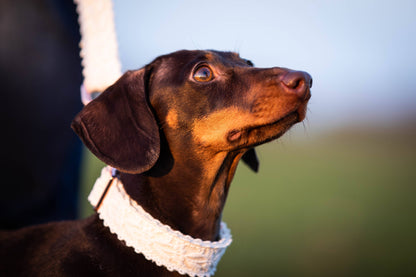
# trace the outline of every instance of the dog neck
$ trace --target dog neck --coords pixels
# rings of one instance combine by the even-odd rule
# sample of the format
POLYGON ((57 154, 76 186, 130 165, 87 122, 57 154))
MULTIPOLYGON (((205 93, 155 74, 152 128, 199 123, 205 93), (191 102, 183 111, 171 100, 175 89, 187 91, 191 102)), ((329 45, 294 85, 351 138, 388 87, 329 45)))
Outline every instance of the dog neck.
MULTIPOLYGON (((157 173, 166 169, 167 165, 156 166, 156 170, 143 174, 121 174, 121 179, 127 192, 144 210, 163 223, 168 225, 172 228, 195 238, 214 241, 218 240, 222 213, 231 181, 234 175, 238 162, 244 152, 234 152, 229 153, 219 153, 208 156, 203 159, 194 159, 191 154, 183 158, 174 158, 173 166, 165 175, 157 173)), ((167 161, 166 156, 159 160, 167 161)))
POLYGON ((108 227, 110 232, 117 236, 120 241, 123 241, 126 246, 133 248, 136 253, 141 254, 148 260, 154 262, 159 266, 163 266, 170 271, 176 271, 184 275, 203 277, 209 277, 215 273, 216 267, 226 249, 232 241, 231 234, 225 223, 222 222, 220 226, 220 237, 218 241, 211 241, 203 240, 189 236, 171 228, 170 226, 163 224, 148 213, 128 195, 114 168, 108 167, 104 167, 91 192, 88 198, 90 202, 95 208, 104 226, 108 227))

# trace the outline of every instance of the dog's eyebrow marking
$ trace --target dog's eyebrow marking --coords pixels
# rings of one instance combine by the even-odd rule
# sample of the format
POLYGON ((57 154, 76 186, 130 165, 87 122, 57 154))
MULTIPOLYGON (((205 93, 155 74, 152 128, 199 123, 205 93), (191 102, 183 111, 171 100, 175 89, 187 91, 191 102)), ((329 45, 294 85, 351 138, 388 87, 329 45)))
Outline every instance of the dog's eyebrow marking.
POLYGON ((205 55, 205 58, 209 60, 213 60, 215 57, 215 55, 213 53, 209 52, 208 51, 205 55))

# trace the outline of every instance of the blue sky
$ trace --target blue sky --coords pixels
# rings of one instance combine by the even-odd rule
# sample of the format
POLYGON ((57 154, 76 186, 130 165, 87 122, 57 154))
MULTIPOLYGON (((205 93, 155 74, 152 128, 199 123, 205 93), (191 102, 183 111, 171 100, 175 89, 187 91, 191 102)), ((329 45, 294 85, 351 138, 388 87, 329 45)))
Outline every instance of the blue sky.
POLYGON ((382 124, 388 124, 409 114, 416 115, 416 1, 368 1, 364 0, 336 1, 304 1, 300 0, 282 1, 259 0, 255 1, 188 1, 150 1, 114 0, 114 6, 116 27, 123 70, 139 68, 158 56, 181 49, 212 49, 238 51, 242 57, 252 60, 259 67, 279 66, 307 71, 314 77, 313 95, 309 107, 308 124, 310 129, 331 128, 335 125, 378 122, 382 124))

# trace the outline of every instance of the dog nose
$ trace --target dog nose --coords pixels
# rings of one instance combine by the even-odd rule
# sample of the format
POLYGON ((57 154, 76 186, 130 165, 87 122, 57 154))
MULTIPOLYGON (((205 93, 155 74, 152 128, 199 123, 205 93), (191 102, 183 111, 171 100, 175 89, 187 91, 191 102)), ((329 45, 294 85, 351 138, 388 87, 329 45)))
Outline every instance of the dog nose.
POLYGON ((283 85, 287 87, 291 93, 295 93, 296 94, 300 97, 304 97, 308 94, 309 90, 312 86, 312 78, 308 73, 301 71, 288 71, 284 76, 281 81, 283 85))

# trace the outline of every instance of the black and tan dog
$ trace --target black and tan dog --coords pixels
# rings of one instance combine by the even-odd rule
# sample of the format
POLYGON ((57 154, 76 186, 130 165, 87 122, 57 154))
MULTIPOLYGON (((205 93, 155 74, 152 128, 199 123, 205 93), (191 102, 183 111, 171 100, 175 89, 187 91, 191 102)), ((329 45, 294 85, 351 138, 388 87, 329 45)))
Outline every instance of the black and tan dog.
MULTIPOLYGON (((277 67, 265 69, 253 67, 252 63, 231 52, 205 51, 180 51, 157 58, 142 69, 127 72, 113 85, 83 109, 74 120, 72 127, 91 151, 105 163, 119 170, 121 179, 128 194, 156 219, 185 234, 205 240, 218 240, 222 212, 233 175, 240 158, 257 172, 258 163, 254 150, 255 146, 278 138, 296 123, 304 119, 312 81, 309 74, 277 67)), ((96 214, 84 220, 55 223, 31 227, 12 232, 1 232, 0 276, 178 276, 178 272, 171 272, 149 261, 119 240, 103 224, 96 214)))

